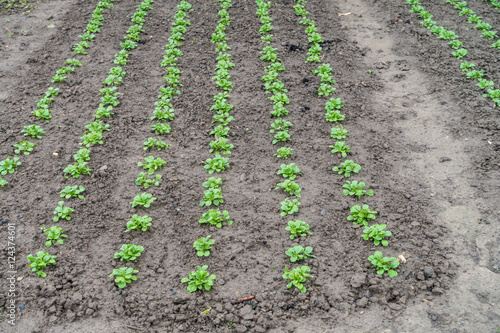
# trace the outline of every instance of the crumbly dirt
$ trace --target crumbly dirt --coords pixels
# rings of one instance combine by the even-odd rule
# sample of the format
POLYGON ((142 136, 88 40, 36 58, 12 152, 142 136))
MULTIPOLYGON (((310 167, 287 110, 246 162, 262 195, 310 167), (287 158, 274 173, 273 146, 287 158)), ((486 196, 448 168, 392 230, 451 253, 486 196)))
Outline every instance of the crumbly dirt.
MULTIPOLYGON (((230 138, 235 147, 230 155, 231 169, 223 173, 224 208, 236 223, 218 230, 197 223, 205 209, 199 206, 206 174, 201 163, 209 156, 212 98, 217 92, 212 78, 216 54, 210 38, 217 21, 217 3, 195 0, 179 64, 183 93, 174 100, 176 115, 168 141, 173 147, 153 155, 167 159, 161 186, 148 190, 158 199, 148 211, 155 224, 147 233, 123 233, 126 223, 136 211, 129 204, 138 191, 134 181, 139 172, 137 162, 149 154, 141 149, 149 134, 154 101, 163 82, 160 65, 177 1, 156 1, 147 18, 139 47, 131 52, 117 112, 108 122, 111 126, 103 145, 92 149, 92 176, 66 180, 62 172, 78 148, 78 141, 99 103, 98 92, 139 1, 116 0, 83 66, 61 86, 62 95, 54 102, 52 122, 43 125, 47 132, 36 153, 22 159, 23 164, 14 175, 6 177, 10 184, 0 191, 0 260, 7 263, 7 222, 17 223, 18 314, 16 327, 10 327, 2 317, 0 331, 11 332, 363 332, 496 332, 500 326, 499 293, 500 243, 498 217, 500 150, 498 109, 481 96, 481 91, 465 78, 448 46, 428 33, 404 1, 310 0, 306 6, 325 41, 323 45, 324 62, 332 64, 338 96, 343 99, 352 158, 364 167, 355 179, 365 181, 376 195, 363 200, 379 212, 377 222, 386 223, 393 234, 383 255, 405 257, 397 278, 379 277, 366 259, 378 248, 361 239, 362 229, 345 220, 355 200, 342 195, 343 178, 330 170, 343 160, 331 154, 330 124, 324 121, 324 98, 317 96, 318 81, 306 59, 307 38, 289 0, 272 1, 273 42, 286 69, 280 77, 289 91, 293 161, 301 168, 302 205, 298 218, 309 223, 314 234, 306 239, 291 241, 285 228, 288 219, 279 216, 283 192, 273 190, 280 178, 276 173, 282 161, 272 157, 277 148, 272 145, 270 102, 260 82, 266 65, 258 58, 261 46, 255 1, 234 1, 230 12, 232 23, 227 32, 235 65, 231 73, 234 88, 230 101, 234 106, 230 138), (26 255, 42 250, 45 239, 39 228, 49 224, 62 187, 75 184, 86 186, 86 200, 70 202, 75 211, 71 221, 58 223, 70 237, 49 251, 58 255, 58 266, 47 269, 47 279, 38 278, 27 268, 26 255), (314 276, 304 295, 288 289, 282 277, 284 266, 291 266, 283 251, 296 244, 313 246, 317 258, 307 262, 314 276), (138 281, 119 291, 108 276, 113 268, 121 266, 112 256, 123 243, 132 243, 146 247, 141 259, 133 266, 139 270, 138 281), (179 281, 198 265, 206 265, 218 277, 212 291, 190 294, 179 281), (195 239, 210 234, 217 242, 210 258, 199 259, 191 245, 195 239), (254 294, 254 300, 238 304, 230 301, 254 294)), ((21 126, 34 122, 30 111, 50 83, 50 78, 65 59, 71 57, 71 47, 83 29, 96 2, 75 0, 44 3, 31 20, 56 20, 54 29, 34 29, 31 36, 0 34, 0 81, 5 88, 0 93, 0 157, 12 155, 12 144, 22 139, 21 126)), ((470 48, 470 58, 498 83, 499 50, 493 49, 444 1, 423 3, 439 23, 456 32, 470 48)), ((496 28, 500 26, 500 16, 481 0, 468 1, 468 5, 496 28)), ((1 15, 2 24, 15 23, 19 30, 26 15, 1 15)), ((6 293, 0 294, 0 307, 6 306, 6 293)))

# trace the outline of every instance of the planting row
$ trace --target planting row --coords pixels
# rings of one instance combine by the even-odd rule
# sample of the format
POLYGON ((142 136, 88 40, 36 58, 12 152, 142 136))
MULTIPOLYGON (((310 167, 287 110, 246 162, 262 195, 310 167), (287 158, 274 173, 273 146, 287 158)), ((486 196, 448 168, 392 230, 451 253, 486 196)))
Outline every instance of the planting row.
MULTIPOLYGON (((113 7, 112 0, 99 1, 95 9, 83 35, 79 36, 82 41, 74 45, 73 50, 74 54, 87 54, 87 50, 90 46, 89 42, 95 40, 95 33, 99 33, 104 19, 103 14, 105 9, 109 9, 113 7)), ((59 88, 49 87, 44 95, 37 103, 33 114, 36 120, 49 122, 52 117, 51 112, 50 105, 55 101, 55 97, 59 95, 59 88)), ((57 70, 56 73, 52 78, 52 83, 61 83, 66 81, 67 75, 75 72, 76 68, 83 65, 82 60, 74 59, 68 59, 64 62, 64 66, 57 70)), ((1 177, 15 172, 16 168, 21 165, 20 157, 17 156, 13 157, 9 156, 4 160, 0 162, 0 187, 3 187, 9 183, 1 177)), ((38 143, 26 140, 14 143, 14 154, 27 156, 33 152, 38 143)), ((24 126, 24 128, 21 132, 27 137, 40 140, 46 132, 40 125, 33 124, 24 126)))
MULTIPOLYGON (((159 101, 155 102, 155 109, 151 119, 158 122, 151 128, 159 134, 165 134, 171 132, 171 126, 166 122, 174 120, 174 110, 172 102, 173 97, 180 94, 182 85, 179 81, 181 72, 177 66, 177 61, 183 54, 180 48, 184 39, 183 35, 190 24, 187 13, 191 10, 191 6, 186 0, 181 0, 176 12, 163 59, 160 66, 165 68, 166 75, 164 76, 165 86, 161 88, 158 97, 159 101), (162 133, 158 132, 159 126, 165 129, 162 133)), ((159 157, 149 156, 137 164, 144 170, 135 181, 135 184, 146 189, 152 186, 159 186, 162 176, 154 173, 166 166, 167 162, 159 157)), ((132 267, 124 266, 113 270, 111 277, 115 277, 115 281, 119 288, 125 288, 127 284, 137 279, 136 274, 140 272, 132 267)), ((132 244, 123 244, 120 252, 115 253, 114 257, 127 262, 136 261, 144 250, 143 246, 132 244)), ((134 231, 145 232, 152 224, 152 218, 146 214, 141 216, 134 214, 128 223, 125 232, 134 231)), ((148 209, 156 199, 151 193, 143 192, 136 196, 131 204, 131 208, 148 209)), ((160 137, 156 138, 149 137, 144 143, 144 150, 155 150, 160 151, 169 147, 160 137)))
MULTIPOLYGON (((365 204, 352 206, 347 220, 357 224, 365 226, 362 237, 367 241, 371 241, 376 245, 388 246, 388 242, 385 238, 391 236, 391 232, 385 230, 386 224, 376 224, 369 226, 369 221, 375 220, 377 212, 370 209, 369 205, 365 204)), ((349 135, 346 129, 340 124, 346 117, 339 112, 344 107, 341 98, 330 98, 325 104, 326 113, 325 117, 327 122, 332 122, 338 124, 331 129, 331 137, 336 140, 335 144, 330 146, 332 154, 336 154, 345 159, 351 152, 351 148, 344 141, 349 135)), ((298 3, 293 7, 297 16, 301 17, 300 23, 306 27, 305 30, 310 44, 306 63, 312 63, 316 62, 320 63, 322 58, 321 53, 322 49, 321 44, 323 40, 316 27, 314 20, 308 18, 309 12, 305 9, 306 0, 294 0, 298 3)), ((330 64, 324 62, 311 72, 317 75, 319 79, 318 95, 328 97, 337 89, 332 86, 336 83, 332 76, 333 71, 330 64)), ((399 266, 399 261, 393 257, 384 257, 380 251, 376 251, 367 258, 376 269, 378 274, 382 275, 387 272, 390 277, 396 277, 398 274, 394 269, 399 266)), ((373 190, 366 190, 364 182, 347 180, 343 187, 342 191, 343 195, 355 197, 359 200, 365 196, 374 196, 373 190)), ((344 160, 339 166, 333 167, 333 171, 339 174, 343 174, 345 178, 350 178, 351 174, 356 174, 360 172, 361 166, 352 160, 344 160)))
MULTIPOLYGON (((460 69, 465 72, 468 79, 478 79, 477 85, 480 89, 487 90, 483 97, 492 99, 495 104, 500 105, 500 89, 494 89, 496 83, 486 78, 487 74, 482 70, 476 69, 474 63, 463 60, 467 55, 468 51, 463 44, 464 44, 454 32, 436 24, 436 22, 432 20, 433 16, 430 12, 426 11, 419 0, 406 0, 412 7, 410 11, 418 14, 419 17, 422 18, 421 24, 433 33, 438 39, 449 40, 448 44, 453 49, 452 54, 460 61, 460 69)), ((491 26, 481 20, 478 16, 472 14, 469 18, 469 22, 476 22, 476 28, 483 31, 483 37, 492 38, 496 35, 496 31, 491 31, 491 26)), ((447 0, 451 3, 456 4, 456 8, 463 10, 466 9, 466 2, 459 2, 455 0, 447 0)), ((493 46, 500 46, 500 42, 496 42, 493 46)))
MULTIPOLYGON (((126 74, 122 67, 126 65, 129 57, 129 51, 134 49, 138 46, 139 34, 144 31, 142 29, 148 11, 152 9, 151 4, 155 1, 151 0, 144 0, 138 7, 130 20, 134 23, 127 31, 124 42, 119 45, 123 48, 115 57, 114 62, 117 66, 111 68, 108 76, 103 83, 104 88, 99 91, 101 102, 95 114, 95 119, 104 118, 110 118, 114 113, 114 108, 119 105, 117 86, 121 85, 126 74)), ((91 175, 91 170, 88 166, 90 159, 90 146, 104 143, 103 133, 110 130, 110 125, 104 123, 100 120, 95 120, 84 127, 87 129, 81 139, 80 148, 73 157, 76 162, 67 166, 63 171, 66 178, 72 177, 76 179, 83 175, 91 175)), ((40 276, 45 277, 46 273, 42 270, 49 264, 56 264, 55 260, 56 256, 52 255, 45 251, 40 251, 34 256, 29 254, 28 259, 31 263, 30 268, 40 276)), ((75 209, 64 205, 65 201, 59 201, 54 213, 53 221, 56 222, 60 220, 70 220, 75 209)), ((61 191, 61 196, 67 199, 75 198, 84 199, 82 194, 85 189, 81 186, 75 185, 69 188, 67 187, 61 191)), ((138 205, 146 205, 152 199, 145 200, 145 196, 141 195, 135 198, 131 206, 138 205)), ((48 237, 61 235, 61 231, 59 227, 55 226, 46 231, 48 237)))
MULTIPOLYGON (((290 128, 294 125, 283 118, 290 114, 286 107, 290 102, 284 84, 279 78, 279 73, 286 70, 277 54, 277 48, 271 47, 272 37, 272 20, 269 14, 272 5, 271 1, 256 0, 258 8, 257 13, 262 25, 259 31, 262 36, 261 40, 265 45, 260 53, 260 59, 269 64, 265 70, 265 75, 261 78, 265 85, 266 94, 270 94, 269 98, 273 104, 271 114, 275 119, 271 124, 270 133, 274 134, 272 145, 291 142, 290 128)), ((297 198, 301 197, 301 187, 295 180, 301 173, 299 167, 294 163, 282 164, 277 174, 283 176, 284 181, 277 184, 276 189, 281 189, 293 198, 286 198, 281 204, 281 217, 291 216, 298 216, 301 203, 297 198)), ((297 287, 302 293, 307 292, 304 283, 308 282, 308 278, 312 277, 309 266, 303 265, 289 270, 285 265, 283 278, 289 280, 287 288, 297 287)), ((289 256, 291 263, 304 260, 309 257, 314 258, 312 247, 308 246, 295 245, 286 250, 285 254, 289 256)), ((305 237, 312 234, 309 230, 310 226, 306 222, 299 220, 288 221, 286 229, 290 231, 290 239, 305 237)), ((291 147, 280 147, 274 157, 287 159, 293 156, 291 147)))
MULTIPOLYGON (((234 145, 229 143, 229 125, 233 118, 229 113, 234 107, 228 103, 229 93, 233 87, 229 71, 234 68, 231 55, 227 52, 231 49, 227 42, 226 31, 231 22, 228 9, 232 7, 231 0, 218 0, 221 9, 217 13, 219 21, 212 35, 211 42, 216 45, 215 51, 218 52, 217 61, 215 68, 216 74, 213 78, 219 91, 213 98, 214 103, 209 111, 216 111, 212 123, 218 123, 209 134, 214 135, 214 140, 210 142, 209 153, 215 153, 215 156, 206 160, 204 168, 209 175, 222 172, 229 167, 229 159, 221 155, 229 155, 234 145)), ((180 283, 187 283, 187 291, 192 292, 199 290, 211 290, 217 275, 208 273, 208 265, 197 266, 196 270, 189 273, 187 277, 182 279, 180 283)), ((221 187, 223 182, 222 178, 209 177, 207 181, 202 184, 205 189, 199 205, 203 207, 220 206, 224 201, 221 187)), ((206 223, 221 228, 223 223, 232 224, 227 210, 211 209, 202 215, 199 221, 202 225, 206 223)), ((198 239, 192 244, 198 256, 202 258, 211 255, 210 251, 215 240, 209 235, 198 239)))

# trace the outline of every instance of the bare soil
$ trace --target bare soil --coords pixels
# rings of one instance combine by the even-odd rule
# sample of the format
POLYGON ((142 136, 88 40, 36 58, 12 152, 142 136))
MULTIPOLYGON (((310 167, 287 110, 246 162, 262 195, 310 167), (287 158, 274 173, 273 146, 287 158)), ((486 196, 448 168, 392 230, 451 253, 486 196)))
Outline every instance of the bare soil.
MULTIPOLYGON (((324 98, 317 96, 318 80, 311 72, 313 65, 306 64, 307 38, 289 0, 272 1, 273 39, 286 70, 280 77, 289 91, 293 160, 301 169, 302 205, 298 218, 309 223, 314 234, 306 239, 291 241, 285 228, 289 219, 278 216, 284 193, 273 190, 280 178, 276 173, 282 161, 272 157, 276 150, 272 143, 270 105, 261 81, 266 64, 259 59, 261 46, 255 1, 234 1, 230 12, 232 23, 227 33, 236 68, 231 72, 234 89, 230 101, 234 106, 230 140, 235 146, 230 157, 231 168, 223 174, 224 207, 236 223, 218 230, 197 223, 204 210, 199 204, 207 175, 201 163, 209 156, 212 98, 217 92, 212 78, 216 55, 210 39, 217 22, 218 4, 209 1, 191 0, 193 7, 180 61, 182 93, 174 102, 176 114, 168 140, 172 147, 155 155, 168 161, 161 186, 148 190, 158 199, 147 213, 155 220, 150 232, 124 233, 126 223, 135 212, 129 205, 136 193, 137 162, 149 154, 143 151, 143 143, 150 135, 150 119, 163 78, 161 63, 177 1, 157 0, 147 17, 139 47, 132 51, 116 114, 108 122, 111 126, 104 145, 93 148, 91 177, 65 180, 62 172, 78 148, 79 139, 98 105, 98 94, 139 0, 117 0, 80 70, 61 86, 62 94, 54 104, 51 123, 42 125, 47 133, 34 154, 22 159, 23 163, 0 193, 0 261, 7 263, 7 221, 17 223, 17 326, 11 327, 3 316, 0 328, 2 332, 394 332, 498 332, 500 325, 500 243, 499 210, 500 124, 498 110, 462 72, 445 42, 437 40, 418 21, 404 1, 337 0, 309 0, 306 6, 325 41, 323 61, 332 65, 338 96, 343 99, 352 158, 364 167, 355 179, 366 182, 376 195, 363 201, 379 212, 377 222, 387 224, 393 235, 383 255, 407 258, 396 278, 379 277, 366 258, 378 248, 360 238, 363 229, 345 220, 355 200, 341 194, 345 178, 330 171, 343 160, 331 154, 330 124, 324 121, 324 98), (50 248, 59 260, 43 280, 29 270, 25 256, 44 249, 45 237, 39 227, 49 225, 62 188, 76 183, 87 188, 85 200, 70 202, 75 211, 71 221, 58 223, 68 236, 63 245, 50 248), (282 270, 291 263, 283 251, 296 244, 313 246, 317 258, 308 262, 314 276, 305 294, 286 288, 282 270), (145 246, 144 253, 134 267, 139 270, 138 281, 119 291, 108 276, 120 264, 112 256, 125 242, 145 246), (206 264, 218 278, 212 291, 190 294, 179 281, 197 266, 206 264), (211 234, 217 242, 210 258, 198 259, 192 246, 194 239, 211 234), (252 294, 256 298, 243 304, 232 301, 252 294)), ((12 143, 22 140, 21 127, 33 123, 32 108, 50 84, 50 77, 72 53, 70 49, 85 26, 97 1, 48 1, 29 14, 1 14, 0 51, 0 157, 13 155, 12 143), (34 26, 26 36, 20 30, 34 26)), ((495 50, 444 1, 422 1, 438 23, 456 32, 469 47, 469 58, 499 83, 500 50, 495 50)), ((500 30, 500 15, 486 2, 470 0, 468 6, 500 30)), ((6 288, 6 270, 1 269, 1 286, 6 288)), ((1 293, 0 307, 6 307, 7 293, 1 293)))

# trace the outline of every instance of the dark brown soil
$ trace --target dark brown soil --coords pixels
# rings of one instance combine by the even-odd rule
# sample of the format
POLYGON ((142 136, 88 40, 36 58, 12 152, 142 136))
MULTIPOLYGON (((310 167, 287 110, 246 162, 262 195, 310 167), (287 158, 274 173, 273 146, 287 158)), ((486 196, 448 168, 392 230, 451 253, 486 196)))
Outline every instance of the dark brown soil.
MULTIPOLYGON (((288 219, 278 216, 283 193, 274 189, 280 178, 276 173, 282 161, 273 157, 277 147, 272 145, 270 102, 260 81, 266 64, 259 59, 261 46, 255 1, 234 1, 230 12, 232 23, 227 33, 236 68, 231 72, 234 89, 230 101, 234 106, 230 140, 235 146, 230 157, 231 169, 222 173, 225 208, 235 223, 220 230, 197 223, 206 209, 198 206, 207 174, 201 164, 209 155, 212 98, 217 92, 212 78, 216 55, 210 39, 217 22, 218 4, 209 1, 191 0, 193 7, 180 61, 182 94, 173 101, 176 114, 168 140, 172 148, 153 154, 168 161, 160 187, 148 190, 158 199, 147 213, 153 217, 153 227, 146 233, 123 233, 126 223, 135 212, 129 205, 139 188, 133 183, 139 172, 137 162, 149 154, 141 149, 150 132, 153 105, 163 82, 160 65, 177 1, 156 1, 148 15, 139 47, 131 52, 116 114, 109 121, 112 130, 106 134, 105 144, 92 149, 92 176, 66 180, 62 172, 78 148, 79 139, 99 103, 98 93, 139 1, 116 0, 82 68, 64 84, 53 108, 53 117, 42 142, 13 175, 5 177, 10 184, 0 191, 0 260, 7 263, 7 222, 17 223, 17 325, 14 329, 2 318, 0 332, 121 332, 126 331, 167 332, 495 332, 500 326, 499 253, 498 218, 500 146, 498 109, 481 96, 481 91, 465 78, 448 46, 428 33, 403 1, 309 1, 306 6, 324 39, 322 60, 332 65, 338 96, 343 99, 352 158, 364 167, 355 179, 365 181, 376 195, 363 201, 379 212, 377 223, 386 223, 393 234, 383 255, 405 257, 397 278, 379 277, 366 258, 378 249, 361 238, 362 229, 345 220, 355 200, 341 194, 345 179, 330 170, 343 160, 331 154, 330 124, 324 121, 324 97, 317 97, 318 78, 310 72, 315 66, 306 63, 307 38, 289 0, 272 1, 273 40, 286 71, 280 76, 289 92, 294 156, 291 160, 301 168, 302 205, 298 218, 310 223, 313 236, 293 242, 285 229, 288 219), (57 255, 57 266, 46 269, 48 277, 39 279, 28 269, 26 255, 43 250, 45 238, 39 227, 49 225, 62 188, 76 183, 87 188, 86 199, 67 203, 76 210, 71 221, 58 223, 69 236, 62 246, 51 247, 50 252, 57 255), (285 266, 292 266, 283 251, 296 244, 313 246, 317 258, 309 261, 314 276, 304 295, 287 288, 282 276, 285 266), (134 267, 139 270, 138 280, 120 291, 108 276, 114 268, 122 266, 112 257, 124 242, 145 246, 145 251, 134 267), (218 280, 210 292, 189 294, 180 280, 199 265, 207 264, 218 280), (210 258, 198 259, 192 246, 194 239, 210 234, 217 242, 210 258), (237 304, 230 301, 254 294, 254 300, 237 304)), ((33 123, 31 110, 46 89, 55 70, 71 55, 71 48, 95 6, 95 1, 60 2, 61 9, 53 16, 58 23, 53 32, 35 31, 31 37, 46 41, 20 52, 21 56, 0 57, 0 71, 9 70, 0 80, 12 83, 2 91, 0 109, 0 157, 12 155, 12 144, 22 139, 21 126, 33 123)), ((448 3, 423 3, 439 23, 456 32, 469 47, 471 59, 498 83, 499 50, 492 49, 448 3)), ((483 1, 472 0, 468 5, 500 30, 500 17, 483 1)), ((0 37, 1 52, 18 40, 0 37)), ((8 296, 0 293, 0 307, 4 307, 8 296)))

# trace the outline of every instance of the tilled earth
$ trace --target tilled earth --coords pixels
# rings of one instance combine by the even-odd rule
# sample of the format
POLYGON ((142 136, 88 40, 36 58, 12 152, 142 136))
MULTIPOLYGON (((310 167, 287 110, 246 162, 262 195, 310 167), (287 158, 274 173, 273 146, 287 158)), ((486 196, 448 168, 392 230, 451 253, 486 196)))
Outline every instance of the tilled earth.
MULTIPOLYGON (((180 60, 182 92, 173 102, 176 114, 168 140, 172 148, 153 154, 168 161, 160 186, 148 190, 158 199, 148 212, 155 224, 145 233, 123 233, 126 223, 136 211, 129 206, 137 191, 134 181, 140 171, 136 163, 149 154, 141 149, 150 132, 154 102, 163 83, 161 63, 177 1, 157 0, 149 12, 139 46, 131 52, 116 114, 109 121, 112 130, 105 134, 105 144, 92 149, 92 176, 65 180, 62 172, 78 148, 79 139, 98 105, 100 89, 139 1, 116 0, 80 69, 65 82, 53 107, 51 124, 41 124, 47 132, 34 154, 22 158, 23 164, 13 175, 5 177, 10 183, 0 191, 0 243, 2 266, 7 263, 7 222, 17 223, 17 327, 10 327, 3 317, 0 330, 7 332, 232 332, 496 332, 500 326, 499 255, 499 111, 463 73, 445 42, 435 39, 420 23, 404 1, 329 1, 311 0, 305 5, 324 39, 323 61, 332 65, 338 95, 343 101, 353 160, 364 167, 355 179, 366 182, 376 195, 363 200, 378 212, 377 223, 386 223, 393 234, 383 255, 406 258, 396 278, 379 277, 366 258, 378 249, 361 238, 362 229, 345 220, 355 200, 341 194, 345 178, 330 171, 343 160, 331 154, 330 124, 324 121, 324 98, 317 97, 318 78, 310 72, 315 67, 305 63, 308 41, 290 0, 272 1, 273 42, 286 69, 280 76, 288 91, 294 161, 301 169, 302 205, 298 219, 309 222, 313 236, 291 241, 285 227, 289 219, 279 215, 283 193, 275 190, 281 161, 273 157, 270 104, 261 80, 266 64, 259 59, 261 46, 255 1, 234 1, 227 37, 234 58, 232 104, 231 141, 235 146, 230 157, 231 169, 223 173, 224 209, 228 210, 235 224, 218 230, 197 223, 204 210, 199 204, 207 175, 201 163, 209 156, 212 98, 217 92, 213 80, 216 53, 210 39, 217 22, 218 3, 194 0, 180 60), (68 237, 62 246, 53 246, 49 251, 57 256, 57 266, 46 269, 48 277, 38 279, 27 266, 26 256, 44 249, 45 237, 39 227, 49 225, 62 188, 76 183, 87 188, 85 200, 70 202, 75 211, 70 222, 60 222, 68 237), (281 274, 290 261, 283 251, 296 244, 313 246, 317 258, 308 261, 314 276, 305 294, 287 288, 281 274), (125 242, 145 246, 145 251, 134 267, 139 270, 138 280, 120 291, 108 276, 120 264, 112 256, 125 242), (179 281, 197 266, 207 264, 218 279, 210 292, 189 294, 179 281), (198 259, 192 246, 194 240, 209 233, 217 242, 210 258, 198 259), (255 296, 250 302, 235 303, 236 298, 255 296)), ((53 74, 72 53, 70 49, 88 21, 95 1, 51 1, 29 16, 4 13, 0 20, 15 36, 0 36, 0 81, 6 85, 0 93, 0 157, 13 155, 12 143, 22 140, 21 126, 33 123, 32 108, 44 93, 53 74), (56 26, 50 29, 32 29, 32 34, 23 34, 24 24, 36 24, 39 20, 56 26)), ((422 1, 438 23, 456 32, 470 48, 470 59, 499 83, 499 53, 446 2, 422 1)), ((471 0, 468 6, 500 30, 500 15, 486 2, 471 0)), ((2 288, 7 286, 5 270, 1 272, 2 288)), ((0 295, 0 307, 6 306, 6 293, 0 295)))

